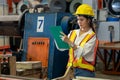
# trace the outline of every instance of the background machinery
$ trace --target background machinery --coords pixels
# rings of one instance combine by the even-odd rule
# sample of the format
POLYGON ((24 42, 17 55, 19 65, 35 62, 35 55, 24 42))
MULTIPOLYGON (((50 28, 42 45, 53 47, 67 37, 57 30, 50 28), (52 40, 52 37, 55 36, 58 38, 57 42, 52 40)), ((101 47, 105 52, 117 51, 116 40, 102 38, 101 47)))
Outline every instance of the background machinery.
POLYGON ((103 16, 105 17, 101 19, 99 18, 98 17, 99 23, 98 30, 96 31, 98 31, 97 35, 98 34, 99 41, 100 40, 104 42, 105 41, 106 42, 119 41, 120 39, 120 7, 119 3, 120 5, 120 0, 105 0, 106 9, 105 7, 103 10, 99 10, 100 14, 99 17, 103 17, 103 16), (102 36, 104 35, 108 36, 106 37, 102 36), (102 16, 103 13, 107 13, 103 15, 102 16))
MULTIPOLYGON (((1 35, 14 36, 20 36, 20 40, 14 44, 13 40, 17 38, 11 38, 11 47, 16 47, 16 49, 20 47, 18 46, 14 46, 16 45, 22 41, 22 49, 20 53, 20 56, 17 57, 21 58, 17 61, 41 61, 42 63, 42 67, 46 69, 47 71, 47 78, 50 79, 58 77, 64 75, 65 69, 66 71, 66 66, 68 58, 68 51, 59 51, 56 47, 54 41, 54 39, 50 32, 50 27, 56 26, 61 26, 62 29, 65 34, 68 34, 70 30, 78 28, 77 24, 76 23, 76 18, 72 16, 76 9, 80 4, 85 3, 89 4, 94 8, 95 12, 95 19, 97 19, 97 22, 99 26, 97 26, 97 35, 100 41, 116 41, 120 40, 120 20, 119 22, 120 14, 120 0, 72 0, 7 0, 8 8, 8 14, 15 14, 19 15, 18 17, 14 16, 14 18, 17 18, 17 20, 9 21, 6 22, 13 26, 9 29, 11 33, 9 33, 1 28, 3 32, 0 32, 1 35), (118 21, 114 22, 115 21, 111 21, 111 16, 112 14, 112 20, 114 16, 118 21), (103 15, 101 14, 102 12, 106 14, 107 15, 103 15), (101 17, 98 17, 98 13, 99 15, 101 17), (113 26, 113 23, 117 23, 115 24, 113 26), (105 37, 103 36, 106 35, 105 37), (110 15, 110 19, 109 17, 110 15), (19 21, 18 19, 19 17, 19 21), (112 25, 112 29, 111 27, 112 25), (4 35, 3 33, 4 31, 4 35)), ((0 26, 6 26, 7 24, 2 21, 2 25, 0 26)))

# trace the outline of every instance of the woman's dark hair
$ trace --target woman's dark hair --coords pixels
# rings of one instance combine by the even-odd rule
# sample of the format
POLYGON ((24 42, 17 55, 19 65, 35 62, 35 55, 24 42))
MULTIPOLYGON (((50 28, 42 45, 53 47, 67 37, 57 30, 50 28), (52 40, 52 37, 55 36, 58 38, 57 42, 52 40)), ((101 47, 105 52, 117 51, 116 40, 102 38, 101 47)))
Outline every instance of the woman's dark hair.
POLYGON ((93 22, 93 17, 86 15, 79 15, 77 16, 81 16, 85 17, 85 18, 90 20, 90 23, 89 24, 93 31, 95 32, 95 30, 93 22))

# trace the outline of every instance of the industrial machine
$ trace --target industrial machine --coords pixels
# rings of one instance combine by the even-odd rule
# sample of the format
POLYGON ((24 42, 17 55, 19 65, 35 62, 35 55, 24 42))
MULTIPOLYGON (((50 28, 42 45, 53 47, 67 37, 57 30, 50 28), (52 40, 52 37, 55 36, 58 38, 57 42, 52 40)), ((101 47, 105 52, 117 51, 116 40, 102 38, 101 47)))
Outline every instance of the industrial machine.
POLYGON ((108 42, 119 41, 120 39, 120 23, 117 21, 109 21, 107 22, 101 22, 99 23, 99 27, 97 31, 97 35, 99 40, 104 42, 108 42), (112 27, 111 29, 109 28, 112 27))
POLYGON ((120 39, 120 21, 119 23, 120 19, 120 8, 119 10, 120 6, 119 3, 120 5, 120 0, 109 0, 107 1, 106 2, 106 6, 107 4, 109 5, 105 7, 108 9, 106 10, 107 12, 106 16, 104 16, 105 18, 105 20, 99 21, 99 23, 98 26, 99 24, 97 32, 98 38, 100 41, 107 42, 119 41, 120 39))
POLYGON ((25 22, 24 33, 23 40, 24 38, 23 45, 23 50, 24 54, 23 55, 22 60, 31 60, 36 61, 34 60, 42 61, 42 66, 48 68, 48 78, 54 78, 63 75, 66 69, 66 66, 68 58, 68 51, 59 51, 56 47, 54 41, 54 39, 51 33, 50 32, 50 27, 57 26, 59 26, 58 25, 62 27, 64 33, 68 34, 70 29, 72 29, 72 28, 70 24, 73 18, 74 21, 74 19, 70 13, 58 12, 56 13, 26 13, 25 16, 25 22))

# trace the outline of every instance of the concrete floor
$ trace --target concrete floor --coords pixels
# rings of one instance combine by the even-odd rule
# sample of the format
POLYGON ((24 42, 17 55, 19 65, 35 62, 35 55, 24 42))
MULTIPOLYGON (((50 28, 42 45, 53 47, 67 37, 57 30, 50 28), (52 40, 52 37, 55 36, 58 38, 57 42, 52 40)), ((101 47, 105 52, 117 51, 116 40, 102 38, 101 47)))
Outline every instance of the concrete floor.
POLYGON ((96 71, 96 77, 99 78, 107 79, 116 80, 120 80, 120 75, 110 75, 104 74, 100 71, 96 71))
POLYGON ((114 75, 106 74, 102 73, 103 68, 104 70, 103 63, 102 62, 98 60, 100 62, 97 62, 96 66, 95 70, 96 68, 96 77, 99 78, 107 79, 116 80, 120 80, 120 75, 114 75))

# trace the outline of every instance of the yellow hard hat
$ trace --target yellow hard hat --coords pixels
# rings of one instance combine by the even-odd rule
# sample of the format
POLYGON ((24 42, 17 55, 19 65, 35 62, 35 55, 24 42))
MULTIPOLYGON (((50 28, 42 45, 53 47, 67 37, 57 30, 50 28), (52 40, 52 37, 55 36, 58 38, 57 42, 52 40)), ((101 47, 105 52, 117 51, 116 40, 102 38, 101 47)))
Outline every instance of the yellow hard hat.
POLYGON ((86 15, 94 17, 94 11, 90 5, 86 4, 80 4, 82 5, 78 6, 77 11, 76 9, 75 15, 86 15))

